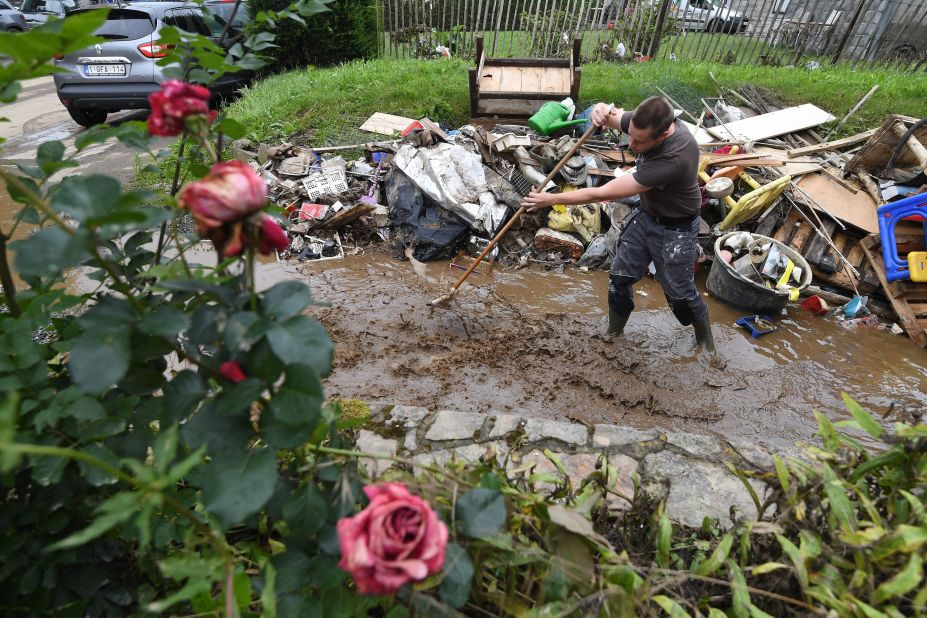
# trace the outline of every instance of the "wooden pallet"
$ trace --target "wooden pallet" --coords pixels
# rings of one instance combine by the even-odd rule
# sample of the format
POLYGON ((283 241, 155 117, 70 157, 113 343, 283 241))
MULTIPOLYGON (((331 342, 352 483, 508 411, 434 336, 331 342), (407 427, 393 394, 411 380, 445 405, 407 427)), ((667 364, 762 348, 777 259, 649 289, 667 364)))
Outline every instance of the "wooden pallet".
MULTIPOLYGON (((927 348, 927 283, 916 283, 909 281, 895 281, 889 283, 886 279, 879 234, 874 234, 866 237, 860 242, 860 246, 866 258, 879 278, 883 290, 898 316, 902 326, 913 341, 923 348, 927 348)), ((909 241, 898 238, 900 246, 909 241)), ((921 243, 923 247, 923 236, 921 236, 921 243)))
POLYGON ((580 59, 581 38, 574 38, 572 53, 568 59, 489 58, 486 54, 483 37, 476 37, 475 67, 469 69, 469 79, 471 118, 492 117, 516 119, 524 119, 534 114, 544 102, 550 100, 559 101, 569 96, 577 103, 581 76, 580 59))
MULTIPOLYGON (((817 234, 804 217, 793 206, 781 222, 773 215, 766 218, 756 229, 756 233, 769 236, 799 252, 811 265, 815 279, 846 291, 851 297, 855 292, 851 275, 846 272, 842 262, 823 238, 817 234)), ((838 230, 835 221, 821 215, 824 228, 830 235, 835 246, 860 273, 860 278, 854 283, 861 294, 870 294, 879 288, 880 282, 876 274, 869 265, 858 242, 863 234, 849 227, 845 230, 838 230)))

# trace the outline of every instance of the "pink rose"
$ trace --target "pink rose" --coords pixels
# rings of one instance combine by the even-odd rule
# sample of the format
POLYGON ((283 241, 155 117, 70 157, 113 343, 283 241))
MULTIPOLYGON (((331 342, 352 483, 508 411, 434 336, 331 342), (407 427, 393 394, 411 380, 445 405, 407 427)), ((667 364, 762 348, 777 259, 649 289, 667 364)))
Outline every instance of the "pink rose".
POLYGON ((280 252, 289 246, 289 240, 285 232, 270 215, 262 215, 259 236, 259 245, 258 250, 261 254, 268 255, 275 249, 280 252))
POLYGON ((227 380, 234 383, 238 383, 243 381, 247 378, 240 365, 234 361, 226 361, 220 365, 220 374, 227 380))
POLYGON ((241 219, 261 209, 267 201, 267 188, 264 182, 249 165, 240 161, 235 160, 214 164, 208 175, 187 185, 182 191, 179 197, 179 204, 191 211, 201 235, 224 224, 241 219))
POLYGON ((365 486, 364 490, 371 503, 354 517, 340 519, 336 524, 342 556, 338 566, 352 575, 361 594, 378 595, 394 593, 406 583, 420 581, 441 570, 444 564, 448 533, 447 527, 424 500, 411 494, 404 485, 396 483, 365 486))
POLYGON ((148 120, 148 130, 151 135, 164 136, 175 136, 180 134, 185 127, 185 121, 188 116, 199 115, 206 116, 210 122, 215 118, 216 113, 209 110, 210 91, 205 87, 187 83, 177 80, 169 80, 162 85, 162 89, 149 95, 149 102, 151 110, 148 120))

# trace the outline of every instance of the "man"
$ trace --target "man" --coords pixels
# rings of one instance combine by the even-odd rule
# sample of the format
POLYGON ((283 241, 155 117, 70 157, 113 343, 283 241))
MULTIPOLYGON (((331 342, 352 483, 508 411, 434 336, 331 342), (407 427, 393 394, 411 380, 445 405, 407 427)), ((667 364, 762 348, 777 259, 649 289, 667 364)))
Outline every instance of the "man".
POLYGON ((715 349, 706 306, 694 283, 694 263, 698 255, 698 234, 701 197, 697 179, 699 152, 697 143, 686 127, 675 119, 674 110, 663 97, 650 97, 630 113, 615 108, 609 114, 607 105, 600 103, 593 108, 589 119, 597 126, 605 125, 629 134, 631 149, 638 155, 636 172, 618 177, 599 187, 581 189, 561 194, 531 192, 523 202, 532 209, 549 207, 555 204, 571 205, 609 201, 640 195, 641 205, 632 214, 623 230, 610 271, 608 329, 609 334, 621 334, 634 307, 632 288, 642 277, 652 260, 670 308, 681 324, 694 326, 697 345, 702 350, 714 356, 715 349))

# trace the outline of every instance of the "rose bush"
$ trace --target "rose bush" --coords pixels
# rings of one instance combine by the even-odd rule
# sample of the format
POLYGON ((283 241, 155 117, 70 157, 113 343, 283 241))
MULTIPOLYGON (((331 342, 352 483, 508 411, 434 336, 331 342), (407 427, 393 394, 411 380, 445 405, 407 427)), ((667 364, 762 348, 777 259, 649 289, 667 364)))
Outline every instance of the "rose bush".
POLYGON ((151 112, 147 121, 149 133, 156 136, 172 137, 180 135, 185 129, 188 117, 200 116, 211 122, 215 119, 217 112, 209 110, 209 103, 211 96, 209 89, 202 86, 183 82, 179 80, 169 80, 163 84, 162 89, 148 96, 151 112))
POLYGON ((408 583, 421 581, 440 571, 444 564, 448 538, 448 529, 424 500, 411 494, 404 485, 397 483, 364 486, 364 491, 371 503, 356 516, 339 519, 337 527, 341 556, 339 567, 350 573, 362 594, 377 595, 392 594, 408 583))

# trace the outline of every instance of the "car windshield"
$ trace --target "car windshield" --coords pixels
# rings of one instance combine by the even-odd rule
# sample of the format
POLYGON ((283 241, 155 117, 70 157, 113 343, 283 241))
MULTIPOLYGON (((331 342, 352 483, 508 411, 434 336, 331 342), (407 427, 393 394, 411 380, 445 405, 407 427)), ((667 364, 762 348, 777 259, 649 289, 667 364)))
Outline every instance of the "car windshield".
POLYGON ((106 22, 96 31, 95 35, 112 40, 134 40, 149 36, 154 30, 154 26, 147 13, 129 10, 114 9, 108 14, 106 22))
POLYGON ((45 12, 54 13, 59 15, 63 15, 77 6, 75 0, 25 0, 22 5, 21 10, 24 12, 36 12, 34 13, 45 12))
POLYGON ((0 9, 14 10, 13 9, 14 7, 4 0, 0 0, 0 9))

